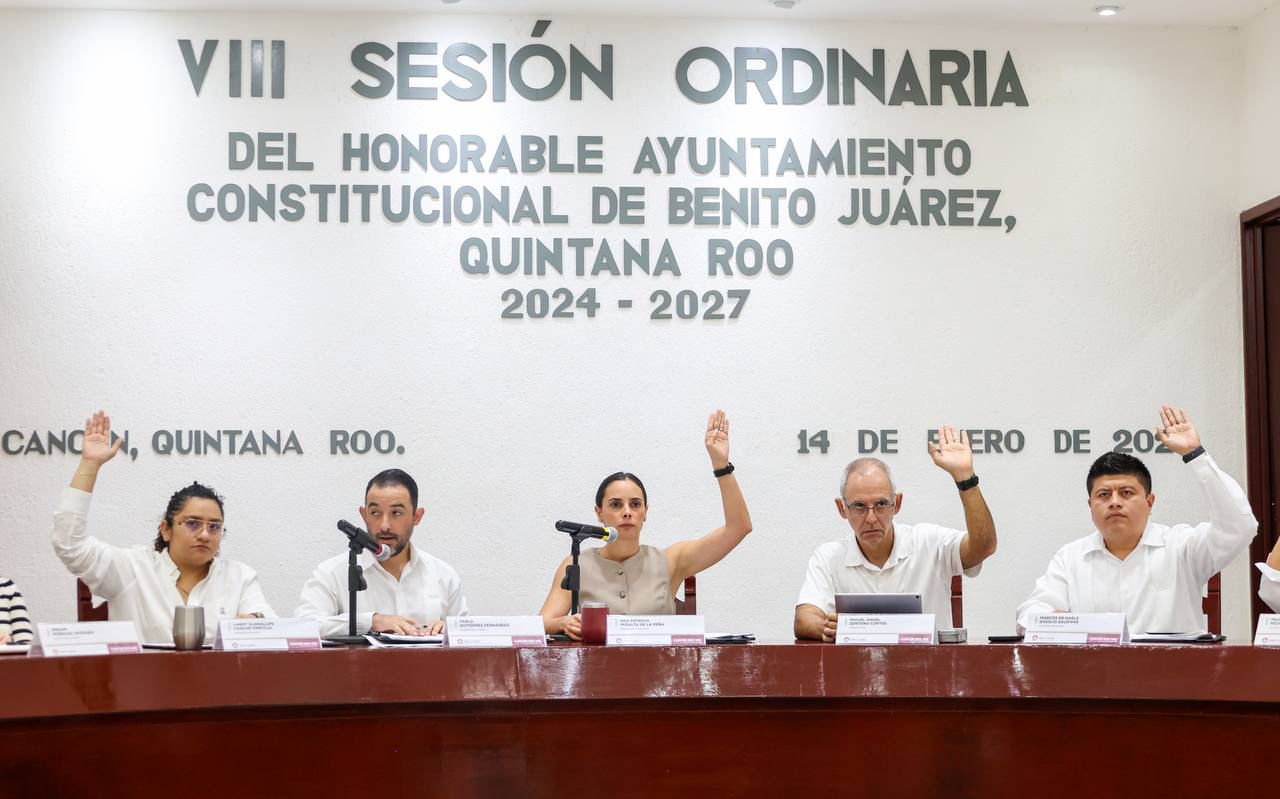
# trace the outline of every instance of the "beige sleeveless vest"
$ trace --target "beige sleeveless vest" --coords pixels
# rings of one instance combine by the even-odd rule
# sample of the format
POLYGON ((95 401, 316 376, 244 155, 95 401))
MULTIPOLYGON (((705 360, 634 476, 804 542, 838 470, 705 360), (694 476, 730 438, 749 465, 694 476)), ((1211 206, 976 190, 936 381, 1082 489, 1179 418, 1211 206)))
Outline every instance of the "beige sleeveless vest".
POLYGON ((642 544, 638 553, 620 563, 601 557, 595 548, 583 553, 580 560, 581 602, 602 602, 608 605, 610 613, 623 614, 674 614, 675 606, 670 591, 670 580, 665 550, 642 544))

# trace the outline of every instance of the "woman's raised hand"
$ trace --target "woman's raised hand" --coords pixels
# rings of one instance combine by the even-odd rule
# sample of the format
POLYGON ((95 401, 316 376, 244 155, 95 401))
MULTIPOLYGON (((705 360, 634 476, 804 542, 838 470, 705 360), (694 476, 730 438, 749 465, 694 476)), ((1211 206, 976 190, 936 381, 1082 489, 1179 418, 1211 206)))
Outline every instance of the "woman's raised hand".
POLYGON ((101 410, 86 420, 82 448, 82 458, 100 465, 112 459, 120 449, 123 444, 123 438, 119 438, 112 444, 111 439, 110 417, 101 410))
POLYGON ((729 463, 729 422, 724 411, 718 409, 709 415, 705 436, 705 445, 714 469, 724 468, 729 463))

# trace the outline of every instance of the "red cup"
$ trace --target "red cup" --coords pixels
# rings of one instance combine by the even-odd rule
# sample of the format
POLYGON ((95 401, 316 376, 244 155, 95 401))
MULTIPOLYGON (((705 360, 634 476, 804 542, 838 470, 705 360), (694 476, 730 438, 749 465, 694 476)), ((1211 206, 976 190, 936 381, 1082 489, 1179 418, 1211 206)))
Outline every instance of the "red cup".
POLYGON ((582 641, 587 644, 604 644, 606 639, 607 621, 609 610, 606 603, 598 602, 586 602, 581 605, 582 629, 582 641))

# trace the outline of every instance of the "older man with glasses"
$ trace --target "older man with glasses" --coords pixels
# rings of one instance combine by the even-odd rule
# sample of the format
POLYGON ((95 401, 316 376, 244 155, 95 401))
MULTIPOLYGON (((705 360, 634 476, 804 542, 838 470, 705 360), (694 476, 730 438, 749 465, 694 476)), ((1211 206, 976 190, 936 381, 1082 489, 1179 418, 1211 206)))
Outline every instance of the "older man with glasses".
POLYGON ((897 525, 893 520, 902 507, 903 494, 896 491, 888 466, 876 458, 859 458, 845 467, 840 494, 835 500, 838 513, 850 525, 852 536, 819 546, 810 558, 806 578, 796 602, 794 625, 795 637, 833 642, 836 630, 835 593, 920 593, 924 612, 934 614, 938 629, 951 628, 950 581, 958 573, 976 577, 982 562, 996 551, 996 534, 993 518, 978 486, 978 478, 973 469, 973 454, 965 434, 943 425, 935 442, 929 442, 929 452, 935 464, 952 476, 961 497, 967 532, 926 523, 897 525))

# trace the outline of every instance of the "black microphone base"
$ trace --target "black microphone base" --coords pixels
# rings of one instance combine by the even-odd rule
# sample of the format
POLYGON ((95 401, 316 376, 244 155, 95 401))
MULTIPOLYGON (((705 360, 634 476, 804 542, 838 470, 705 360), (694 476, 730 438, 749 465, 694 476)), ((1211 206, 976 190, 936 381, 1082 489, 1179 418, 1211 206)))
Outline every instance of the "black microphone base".
POLYGON ((369 642, 364 636, 358 635, 354 636, 344 635, 336 635, 334 636, 327 636, 322 639, 326 641, 349 646, 370 646, 369 642))

